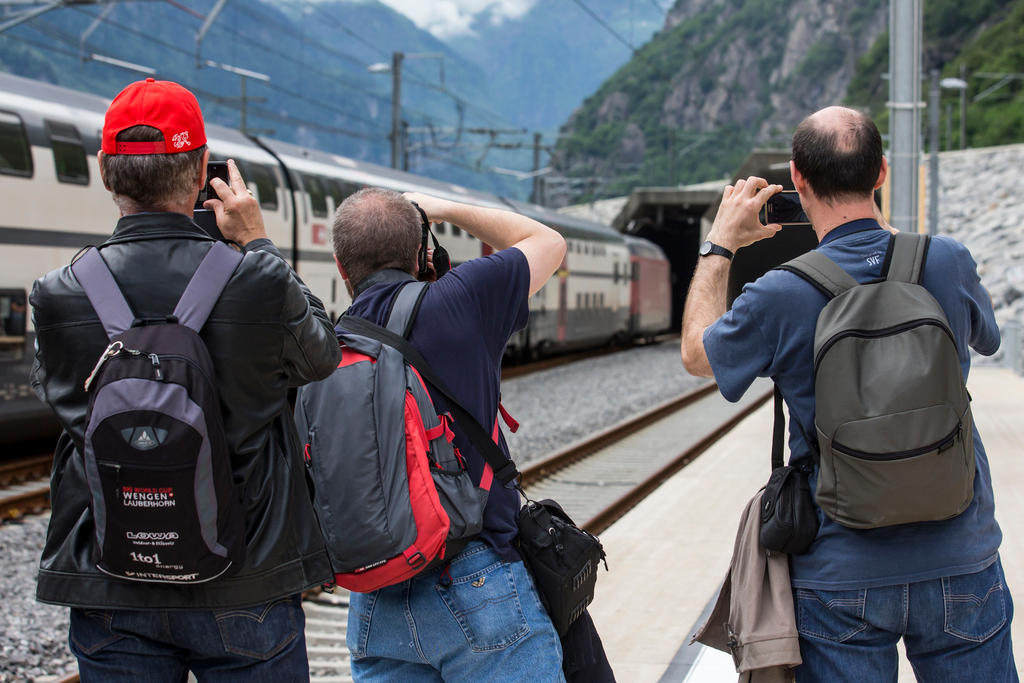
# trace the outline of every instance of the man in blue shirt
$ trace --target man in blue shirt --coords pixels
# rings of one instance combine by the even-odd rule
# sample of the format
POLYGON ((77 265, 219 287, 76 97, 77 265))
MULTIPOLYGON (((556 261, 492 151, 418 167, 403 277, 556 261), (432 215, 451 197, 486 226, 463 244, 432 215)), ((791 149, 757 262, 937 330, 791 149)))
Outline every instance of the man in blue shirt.
MULTIPOLYGON (((1012 603, 997 552, 1002 535, 995 519, 989 462, 975 426, 976 471, 973 500, 967 510, 952 519, 861 530, 844 527, 817 510, 821 528, 808 553, 789 558, 803 665, 796 669, 797 681, 896 681, 898 662, 896 644, 902 638, 919 681, 1017 681, 1010 638, 1012 603)), ((774 269, 747 286, 726 312, 726 290, 731 257, 735 250, 776 234, 781 225, 762 225, 757 217, 763 204, 782 187, 753 176, 727 188, 692 281, 684 313, 681 349, 685 368, 694 375, 714 376, 727 400, 738 400, 756 377, 772 377, 789 406, 791 464, 814 462, 808 436, 815 434, 813 343, 817 316, 827 302, 824 294, 792 272, 774 269)), ((887 171, 878 129, 866 115, 843 107, 829 107, 805 119, 794 132, 791 176, 819 240, 819 249, 861 283, 880 277, 891 234, 879 223, 872 192, 883 184, 887 171)), ((944 236, 932 238, 921 282, 943 308, 955 337, 965 380, 970 368, 969 347, 989 356, 998 348, 999 334, 989 296, 980 283, 972 257, 964 246, 944 236)))
MULTIPOLYGON (((336 261, 354 300, 347 313, 384 325, 397 291, 417 275, 422 233, 420 215, 410 201, 416 201, 431 222, 452 222, 498 251, 490 255, 463 263, 432 283, 424 296, 408 338, 447 385, 454 397, 484 427, 492 430, 507 456, 508 450, 496 422, 499 409, 500 362, 509 337, 527 323, 528 297, 539 289, 562 262, 566 246, 560 234, 531 219, 507 211, 471 206, 419 194, 400 195, 386 190, 364 189, 345 200, 334 217, 333 236, 336 261)), ((496 484, 490 488, 481 535, 444 567, 421 573, 409 581, 366 594, 352 593, 347 642, 352 654, 352 673, 356 681, 563 681, 561 644, 530 577, 513 545, 519 503, 517 490, 496 484)), ((485 475, 485 461, 456 423, 454 444, 466 458, 468 470, 476 482, 485 475)), ((449 411, 444 397, 427 387, 439 412, 449 411)))

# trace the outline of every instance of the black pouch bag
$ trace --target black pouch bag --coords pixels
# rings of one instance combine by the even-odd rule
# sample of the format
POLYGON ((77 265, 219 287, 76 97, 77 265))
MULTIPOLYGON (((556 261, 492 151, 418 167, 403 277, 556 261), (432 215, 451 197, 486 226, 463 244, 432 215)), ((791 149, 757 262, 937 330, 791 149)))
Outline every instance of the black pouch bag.
POLYGON ((819 527, 819 522, 813 502, 807 471, 791 466, 783 466, 783 450, 785 421, 782 409, 782 398, 777 385, 775 391, 775 419, 772 450, 772 472, 762 497, 760 539, 761 545, 768 550, 794 555, 806 552, 816 537, 819 527))
POLYGON ((539 593, 560 637, 564 636, 573 622, 580 617, 593 599, 598 566, 606 557, 598 537, 576 526, 557 502, 548 499, 536 501, 529 500, 520 510, 518 521, 519 533, 517 537, 518 548, 535 581, 539 593))

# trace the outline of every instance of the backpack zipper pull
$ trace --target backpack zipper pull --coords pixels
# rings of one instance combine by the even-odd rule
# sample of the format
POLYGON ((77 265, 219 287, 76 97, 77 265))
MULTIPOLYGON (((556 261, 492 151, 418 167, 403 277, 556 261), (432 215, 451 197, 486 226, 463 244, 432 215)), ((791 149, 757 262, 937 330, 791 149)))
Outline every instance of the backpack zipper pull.
POLYGON ((120 352, 123 348, 123 344, 119 339, 109 345, 99 359, 84 383, 84 391, 88 392, 90 386, 96 375, 105 362, 120 352))
POLYGON ((155 372, 156 380, 161 381, 163 380, 163 376, 159 356, 154 353, 150 353, 149 357, 154 367, 155 372))

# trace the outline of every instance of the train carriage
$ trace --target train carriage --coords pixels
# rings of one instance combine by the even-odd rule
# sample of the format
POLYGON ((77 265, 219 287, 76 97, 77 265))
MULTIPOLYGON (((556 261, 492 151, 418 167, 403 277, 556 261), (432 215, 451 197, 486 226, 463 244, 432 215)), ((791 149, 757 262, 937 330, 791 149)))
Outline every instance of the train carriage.
MULTIPOLYGON (((514 210, 551 226, 565 236, 569 248, 559 272, 531 298, 529 326, 510 341, 509 353, 524 356, 654 334, 664 326, 671 297, 658 298, 668 289, 658 284, 660 250, 646 241, 624 237, 606 226, 446 182, 277 141, 249 136, 232 129, 208 123, 207 134, 212 159, 234 158, 262 209, 269 236, 335 318, 351 301, 334 264, 330 239, 331 218, 338 205, 354 191, 367 186, 422 192, 481 206, 514 210)), ((27 384, 34 339, 27 299, 32 282, 43 273, 66 265, 83 246, 104 242, 118 219, 118 211, 101 182, 97 160, 106 99, 6 74, 0 74, 0 198, 5 208, 0 234, 3 266, 0 270, 0 444, 52 437, 57 429, 47 408, 36 399, 27 384)), ((490 253, 490 248, 455 225, 443 224, 433 228, 455 264, 490 253)))

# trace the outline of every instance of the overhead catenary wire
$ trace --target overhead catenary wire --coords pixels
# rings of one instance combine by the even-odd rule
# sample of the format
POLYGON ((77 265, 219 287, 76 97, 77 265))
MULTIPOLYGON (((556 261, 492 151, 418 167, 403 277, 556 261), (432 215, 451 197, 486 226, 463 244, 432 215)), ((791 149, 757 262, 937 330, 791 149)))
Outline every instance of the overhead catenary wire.
MULTIPOLYGON (((378 140, 386 136, 386 129, 377 121, 331 104, 322 98, 312 97, 275 82, 261 83, 261 87, 339 115, 359 125, 359 130, 355 130, 298 117, 264 107, 254 106, 254 98, 243 102, 238 98, 206 91, 189 84, 187 78, 176 78, 199 95, 222 106, 237 110, 244 109, 255 117, 358 139, 378 140)), ((453 140, 445 141, 436 133, 438 127, 432 116, 409 107, 404 108, 407 114, 420 118, 432 129, 431 140, 438 148, 453 151, 464 146, 462 131, 478 133, 496 129, 468 128, 463 119, 467 108, 488 119, 506 121, 503 117, 439 85, 409 72, 407 78, 418 85, 444 94, 454 100, 458 119, 458 131, 453 140)), ((218 29, 242 41, 247 41, 252 47, 293 63, 303 69, 303 73, 313 73, 332 83, 341 82, 351 89, 379 102, 386 102, 389 98, 351 81, 333 68, 330 73, 319 66, 307 63, 262 41, 245 35, 237 24, 223 23, 217 25, 218 29)), ((132 26, 127 26, 105 15, 100 16, 81 7, 70 7, 94 21, 104 23, 124 34, 132 35, 191 59, 195 55, 191 50, 159 38, 132 26)), ((24 28, 80 49, 78 53, 62 50, 53 44, 33 41, 26 37, 19 38, 25 43, 73 57, 80 57, 82 47, 78 36, 70 35, 55 26, 36 20, 24 28)), ((368 66, 358 58, 338 51, 293 29, 288 32, 301 37, 305 42, 339 60, 336 64, 343 69, 368 66)), ((206 17, 178 0, 165 0, 165 3, 201 22, 206 17)), ((490 144, 474 145, 474 149, 520 149, 526 145, 519 143, 497 143, 492 134, 490 144)), ((340 30, 383 55, 387 53, 335 19, 340 30)), ((253 10, 252 5, 246 4, 238 8, 259 20, 269 20, 269 14, 253 10)), ((460 160, 433 158, 479 172, 481 167, 460 160)), ((329 16, 319 5, 313 4, 309 7, 321 16, 329 16)), ((108 51, 108 43, 104 45, 95 52, 108 51)), ((335 59, 327 59, 320 64, 330 64, 335 59)))
POLYGON ((598 15, 592 10, 581 0, 573 0, 576 4, 605 29, 609 33, 628 48, 635 54, 637 50, 636 47, 617 32, 598 15))
MULTIPOLYGON (((328 126, 318 122, 270 111, 259 107, 249 106, 249 111, 260 117, 279 122, 297 125, 364 140, 379 140, 382 136, 336 127, 328 126)), ((226 97, 220 94, 207 91, 179 78, 177 80, 195 94, 216 103, 236 109, 241 109, 242 104, 236 98, 226 97)), ((51 43, 42 43, 22 36, 12 34, 4 37, 69 56, 78 59, 78 53, 58 48, 51 43)), ((69 37, 58 29, 36 22, 32 27, 36 32, 64 41, 69 37)))
MULTIPOLYGON (((342 115, 370 126, 379 131, 381 135, 385 135, 385 128, 378 122, 328 103, 321 98, 309 97, 284 87, 272 81, 261 85, 270 89, 342 115)), ((327 80, 340 80, 353 89, 384 100, 384 98, 368 90, 361 89, 357 85, 346 82, 337 75, 323 71, 312 65, 306 64, 283 52, 266 46, 259 46, 264 50, 291 61, 304 68, 318 73, 327 80)), ((137 35, 170 50, 175 51, 183 55, 191 56, 192 52, 180 46, 157 38, 153 38, 143 31, 106 18, 105 23, 121 31, 137 35)), ((89 12, 75 7, 80 12, 90 16, 89 12)), ((241 34, 235 34, 239 37, 244 38, 241 34)))

